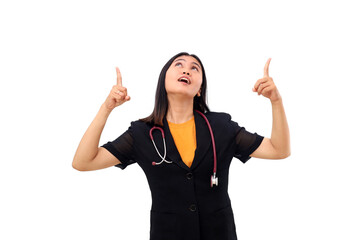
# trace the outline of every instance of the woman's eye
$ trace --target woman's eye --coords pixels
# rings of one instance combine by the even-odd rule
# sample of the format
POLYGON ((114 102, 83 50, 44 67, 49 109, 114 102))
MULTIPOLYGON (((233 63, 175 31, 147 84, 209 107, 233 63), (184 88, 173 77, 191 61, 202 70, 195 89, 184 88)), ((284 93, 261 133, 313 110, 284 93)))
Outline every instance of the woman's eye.
POLYGON ((198 71, 198 68, 194 66, 194 67, 191 68, 194 69, 197 71, 198 71))
POLYGON ((176 63, 175 66, 181 66, 183 64, 179 63, 176 63))

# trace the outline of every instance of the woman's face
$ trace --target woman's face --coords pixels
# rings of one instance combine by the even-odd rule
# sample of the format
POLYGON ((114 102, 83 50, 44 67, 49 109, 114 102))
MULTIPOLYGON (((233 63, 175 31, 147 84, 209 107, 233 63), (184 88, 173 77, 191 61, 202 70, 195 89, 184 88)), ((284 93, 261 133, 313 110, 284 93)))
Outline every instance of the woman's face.
POLYGON ((184 55, 186 56, 180 56, 174 60, 169 68, 166 73, 165 82, 165 88, 168 95, 175 94, 179 94, 185 96, 191 97, 192 98, 198 93, 202 83, 202 71, 200 63, 193 57, 184 55))

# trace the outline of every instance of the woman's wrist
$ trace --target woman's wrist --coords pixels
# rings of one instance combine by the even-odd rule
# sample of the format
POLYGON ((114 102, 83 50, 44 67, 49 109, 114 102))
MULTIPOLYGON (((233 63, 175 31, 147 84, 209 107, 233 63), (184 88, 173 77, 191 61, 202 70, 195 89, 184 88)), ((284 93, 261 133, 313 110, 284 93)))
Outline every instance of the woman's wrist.
POLYGON ((113 109, 110 109, 106 107, 105 103, 103 103, 100 108, 100 111, 106 115, 107 116, 109 116, 113 109))
POLYGON ((273 100, 270 100, 272 105, 277 105, 282 104, 282 97, 279 97, 273 100))

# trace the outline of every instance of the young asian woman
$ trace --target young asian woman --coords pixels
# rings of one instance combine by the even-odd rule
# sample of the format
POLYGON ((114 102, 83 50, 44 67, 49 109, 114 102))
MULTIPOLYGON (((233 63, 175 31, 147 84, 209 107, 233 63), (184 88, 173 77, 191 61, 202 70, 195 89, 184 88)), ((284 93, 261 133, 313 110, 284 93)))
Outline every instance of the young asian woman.
POLYGON ((269 74, 270 59, 265 63, 264 76, 255 83, 253 91, 269 99, 272 106, 273 122, 271 139, 247 131, 244 127, 239 126, 228 113, 211 112, 206 102, 207 84, 204 66, 196 55, 183 52, 172 57, 165 65, 160 74, 156 91, 154 110, 150 116, 132 122, 128 130, 114 140, 98 147, 101 134, 107 119, 113 109, 130 100, 126 89, 123 85, 120 71, 117 67, 117 81, 95 118, 85 133, 74 156, 73 167, 81 172, 114 166, 124 169, 130 164, 137 163, 145 173, 152 195, 150 240, 175 240, 179 239, 214 240, 232 240, 237 239, 235 223, 230 199, 227 191, 229 167, 234 156, 244 163, 252 157, 267 159, 284 159, 290 155, 290 135, 281 96, 269 74))

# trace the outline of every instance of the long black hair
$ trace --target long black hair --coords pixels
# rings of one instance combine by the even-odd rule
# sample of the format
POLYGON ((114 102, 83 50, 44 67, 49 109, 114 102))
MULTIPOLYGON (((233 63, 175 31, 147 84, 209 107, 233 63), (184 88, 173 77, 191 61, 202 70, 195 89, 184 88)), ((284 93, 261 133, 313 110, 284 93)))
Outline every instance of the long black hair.
POLYGON ((193 109, 201 111, 203 113, 210 111, 207 105, 207 100, 206 96, 207 90, 207 84, 205 70, 201 61, 196 55, 185 52, 181 52, 172 57, 163 67, 159 77, 156 91, 155 100, 155 104, 154 109, 150 116, 139 120, 155 125, 163 126, 163 119, 167 113, 168 107, 168 102, 167 93, 165 87, 165 81, 166 73, 169 68, 175 59, 181 56, 192 56, 200 63, 202 71, 202 78, 201 93, 200 97, 196 95, 194 98, 194 102, 193 109))

